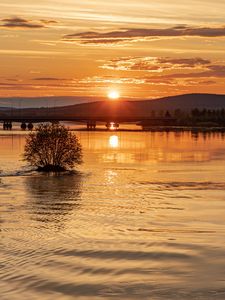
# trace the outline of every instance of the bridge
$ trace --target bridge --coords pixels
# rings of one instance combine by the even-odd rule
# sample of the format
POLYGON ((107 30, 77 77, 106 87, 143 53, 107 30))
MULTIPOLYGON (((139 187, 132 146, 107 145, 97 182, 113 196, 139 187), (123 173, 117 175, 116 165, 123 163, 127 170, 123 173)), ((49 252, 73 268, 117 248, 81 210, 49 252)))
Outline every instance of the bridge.
POLYGON ((3 125, 3 130, 11 130, 13 127, 13 123, 21 123, 21 129, 24 130, 28 129, 31 130, 33 129, 35 123, 44 123, 51 122, 49 123, 66 122, 72 122, 80 124, 81 123, 86 124, 87 130, 95 130, 98 123, 99 124, 105 124, 109 130, 113 125, 114 129, 118 129, 120 124, 136 124, 140 126, 144 129, 148 126, 172 126, 176 124, 176 119, 167 116, 159 118, 153 118, 145 116, 119 116, 115 115, 109 116, 98 116, 96 115, 91 117, 86 115, 74 116, 51 115, 42 116, 38 116, 14 114, 11 115, 8 114, 4 115, 0 115, 0 121, 3 125))

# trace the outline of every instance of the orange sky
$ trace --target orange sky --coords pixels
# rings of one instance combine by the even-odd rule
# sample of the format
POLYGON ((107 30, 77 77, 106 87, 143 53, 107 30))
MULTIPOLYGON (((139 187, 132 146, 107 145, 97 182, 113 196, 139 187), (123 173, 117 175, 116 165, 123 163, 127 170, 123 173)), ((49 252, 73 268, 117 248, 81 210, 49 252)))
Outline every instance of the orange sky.
POLYGON ((153 98, 184 93, 206 92, 211 93, 225 93, 225 1, 193 0, 186 1, 170 0, 158 0, 154 1, 144 0, 116 0, 112 1, 94 0, 84 1, 60 0, 2 0, 0 14, 0 33, 1 37, 0 54, 1 75, 0 82, 0 96, 52 96, 56 95, 87 96, 105 96, 109 90, 117 90, 122 97, 135 98, 153 98))

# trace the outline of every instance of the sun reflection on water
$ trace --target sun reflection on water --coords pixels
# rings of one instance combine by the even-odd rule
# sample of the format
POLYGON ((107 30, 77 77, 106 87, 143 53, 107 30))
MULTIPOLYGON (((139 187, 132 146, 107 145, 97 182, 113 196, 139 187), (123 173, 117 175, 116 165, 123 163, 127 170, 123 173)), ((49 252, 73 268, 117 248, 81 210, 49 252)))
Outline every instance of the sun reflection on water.
POLYGON ((119 137, 115 135, 111 136, 110 135, 109 142, 109 146, 112 148, 118 148, 119 146, 119 137))

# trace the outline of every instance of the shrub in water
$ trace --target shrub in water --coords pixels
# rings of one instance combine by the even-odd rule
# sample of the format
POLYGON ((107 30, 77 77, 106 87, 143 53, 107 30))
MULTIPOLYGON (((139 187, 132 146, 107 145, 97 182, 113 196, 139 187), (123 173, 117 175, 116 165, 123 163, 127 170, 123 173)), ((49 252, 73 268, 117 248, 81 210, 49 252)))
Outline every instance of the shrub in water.
POLYGON ((40 124, 33 133, 30 133, 26 140, 25 148, 24 153, 24 159, 32 165, 37 167, 41 171, 62 171, 68 168, 73 168, 77 164, 82 164, 82 149, 77 137, 68 130, 65 126, 58 124, 40 124))

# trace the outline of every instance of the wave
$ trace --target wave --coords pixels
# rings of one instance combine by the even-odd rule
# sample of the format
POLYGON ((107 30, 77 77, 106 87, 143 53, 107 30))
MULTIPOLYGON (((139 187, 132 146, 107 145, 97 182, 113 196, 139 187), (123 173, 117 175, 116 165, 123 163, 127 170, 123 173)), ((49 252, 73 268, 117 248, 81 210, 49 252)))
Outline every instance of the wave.
POLYGON ((55 254, 59 255, 75 257, 91 258, 108 259, 113 260, 111 259, 122 260, 156 260, 164 260, 179 259, 183 260, 192 258, 191 256, 185 253, 173 252, 165 252, 156 251, 158 252, 151 251, 153 252, 138 251, 126 250, 128 251, 120 250, 95 250, 97 251, 89 250, 57 250, 56 249, 55 254))
POLYGON ((169 182, 164 182, 154 181, 156 182, 150 181, 142 181, 137 183, 137 184, 144 185, 149 185, 152 189, 157 190, 162 190, 162 188, 165 190, 172 190, 176 189, 183 190, 225 190, 225 182, 213 182, 209 181, 203 182, 175 182, 177 181, 169 182))

